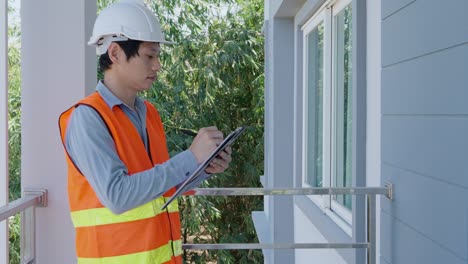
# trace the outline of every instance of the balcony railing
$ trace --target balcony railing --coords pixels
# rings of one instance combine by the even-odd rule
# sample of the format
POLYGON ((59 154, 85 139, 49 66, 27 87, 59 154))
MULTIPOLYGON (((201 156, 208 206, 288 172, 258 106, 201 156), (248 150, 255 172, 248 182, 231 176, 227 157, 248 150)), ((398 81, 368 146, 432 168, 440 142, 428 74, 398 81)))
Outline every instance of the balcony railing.
POLYGON ((353 249, 363 248, 367 249, 367 264, 376 264, 376 195, 384 195, 389 199, 393 199, 393 186, 390 182, 383 187, 365 187, 343 188, 273 188, 212 188, 196 189, 193 195, 200 196, 254 196, 277 195, 342 195, 346 194, 351 195, 365 195, 367 198, 366 206, 367 210, 367 222, 366 220, 367 241, 360 243, 285 243, 263 244, 253 244, 249 243, 239 244, 184 244, 182 249, 210 250, 233 249, 330 249, 355 248, 353 249))
MULTIPOLYGON (((354 249, 363 248, 367 249, 367 264, 376 264, 376 195, 384 195, 389 199, 393 199, 393 185, 387 183, 385 187, 366 187, 344 188, 276 188, 272 189, 264 188, 202 188, 196 189, 192 195, 199 196, 253 196, 278 195, 366 195, 367 219, 366 223, 367 237, 367 241, 359 243, 285 243, 263 244, 248 243, 240 244, 183 244, 182 247, 187 250, 216 250, 235 249, 239 250, 262 249, 337 249, 350 248, 354 249)), ((6 206, 0 207, 0 222, 18 213, 21 213, 21 264, 34 264, 36 256, 35 251, 35 207, 47 207, 47 190, 28 189, 23 191, 23 197, 10 203, 6 206)))
POLYGON ((0 222, 5 220, 14 215, 21 212, 21 238, 20 236, 21 244, 21 264, 35 264, 35 245, 36 241, 35 234, 35 207, 47 207, 47 190, 37 189, 24 189, 22 193, 22 197, 0 208, 0 222))

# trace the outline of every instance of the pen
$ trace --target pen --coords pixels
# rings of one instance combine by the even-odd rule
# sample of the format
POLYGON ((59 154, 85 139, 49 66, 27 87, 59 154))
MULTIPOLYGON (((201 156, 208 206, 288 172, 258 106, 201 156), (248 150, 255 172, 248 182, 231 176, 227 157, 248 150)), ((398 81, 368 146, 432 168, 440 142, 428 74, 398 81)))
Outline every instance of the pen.
POLYGON ((195 137, 197 134, 198 133, 192 130, 186 129, 176 129, 183 133, 187 135, 195 137))

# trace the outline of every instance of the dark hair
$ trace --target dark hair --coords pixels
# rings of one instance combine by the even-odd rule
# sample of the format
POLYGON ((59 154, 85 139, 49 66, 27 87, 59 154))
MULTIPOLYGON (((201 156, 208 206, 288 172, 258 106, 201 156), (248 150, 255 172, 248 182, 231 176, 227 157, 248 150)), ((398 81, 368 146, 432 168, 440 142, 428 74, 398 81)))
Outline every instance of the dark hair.
MULTIPOLYGON (((127 59, 127 61, 131 58, 135 56, 139 55, 138 51, 142 41, 129 39, 128 41, 115 41, 123 50, 126 55, 127 59)), ((108 52, 107 50, 106 53, 101 55, 99 59, 99 66, 102 72, 104 72, 108 69, 109 69, 112 64, 112 62, 109 57, 108 52)))

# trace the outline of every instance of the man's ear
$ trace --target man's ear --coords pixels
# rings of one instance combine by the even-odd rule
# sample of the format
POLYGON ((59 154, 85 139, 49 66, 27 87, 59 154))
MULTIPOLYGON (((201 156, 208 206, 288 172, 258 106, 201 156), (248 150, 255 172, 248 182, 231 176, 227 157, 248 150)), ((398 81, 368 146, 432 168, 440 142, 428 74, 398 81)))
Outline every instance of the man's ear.
POLYGON ((120 46, 117 43, 113 42, 109 45, 108 50, 108 55, 113 64, 117 64, 123 59, 122 56, 122 50, 120 46))

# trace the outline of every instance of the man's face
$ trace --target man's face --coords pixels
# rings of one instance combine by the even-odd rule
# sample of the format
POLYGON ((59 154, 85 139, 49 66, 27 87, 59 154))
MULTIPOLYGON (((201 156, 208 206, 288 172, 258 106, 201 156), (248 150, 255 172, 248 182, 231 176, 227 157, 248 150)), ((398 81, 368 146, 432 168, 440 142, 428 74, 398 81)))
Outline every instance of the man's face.
POLYGON ((161 67, 159 57, 160 47, 159 43, 149 42, 143 42, 139 48, 138 55, 131 57, 128 61, 123 63, 120 68, 120 74, 124 77, 123 79, 131 89, 136 90, 137 92, 146 90, 150 89, 153 83, 157 79, 157 75, 161 67))

